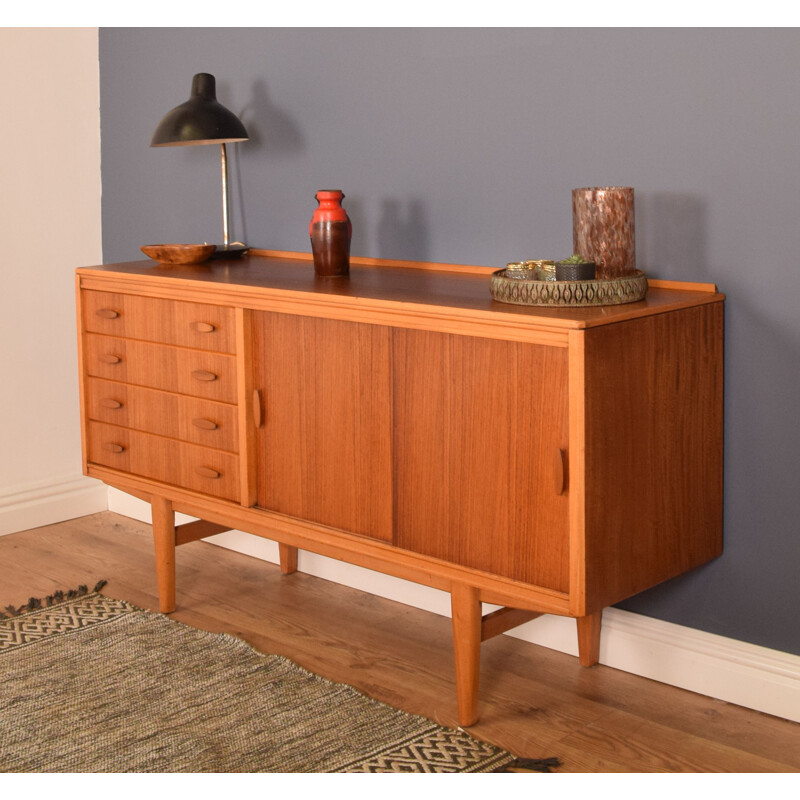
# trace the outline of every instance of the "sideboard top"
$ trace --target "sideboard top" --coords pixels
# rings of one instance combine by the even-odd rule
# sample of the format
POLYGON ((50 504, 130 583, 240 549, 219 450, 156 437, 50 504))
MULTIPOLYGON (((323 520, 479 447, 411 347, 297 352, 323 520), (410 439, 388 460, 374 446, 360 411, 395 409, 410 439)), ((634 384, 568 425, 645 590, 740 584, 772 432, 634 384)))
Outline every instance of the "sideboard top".
POLYGON ((580 308, 553 308, 512 305, 494 301, 489 292, 489 279, 495 268, 359 258, 351 258, 350 278, 316 278, 310 254, 251 250, 251 255, 235 260, 216 260, 200 265, 160 265, 148 260, 78 268, 77 274, 82 286, 118 291, 133 290, 170 296, 178 292, 190 299, 221 303, 242 302, 242 297, 283 297, 331 306, 374 307, 383 304, 395 308, 444 309, 455 315, 501 317, 519 326, 527 317, 531 324, 563 329, 586 328, 723 300, 724 296, 711 284, 653 281, 644 300, 626 305, 580 308), (92 278, 99 278, 104 286, 94 287, 92 278))

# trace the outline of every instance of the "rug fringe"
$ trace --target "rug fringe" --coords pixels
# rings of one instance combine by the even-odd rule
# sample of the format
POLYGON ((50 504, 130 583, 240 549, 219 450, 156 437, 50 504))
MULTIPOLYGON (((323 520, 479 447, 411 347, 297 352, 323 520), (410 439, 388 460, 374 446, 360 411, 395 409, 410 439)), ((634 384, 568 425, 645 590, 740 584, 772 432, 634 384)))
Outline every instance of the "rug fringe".
MULTIPOLYGON (((76 589, 72 589, 65 592, 61 590, 55 592, 51 595, 46 596, 44 599, 31 597, 28 602, 18 607, 9 605, 0 611, 0 619, 8 619, 46 607, 49 607, 70 600, 76 599, 84 596, 90 593, 86 585, 82 584, 76 589)), ((99 592, 107 583, 104 579, 97 582, 91 593, 99 592)))
POLYGON ((541 759, 530 759, 518 758, 493 771, 495 773, 507 773, 536 772, 551 773, 550 767, 557 767, 562 764, 558 758, 552 757, 541 759))

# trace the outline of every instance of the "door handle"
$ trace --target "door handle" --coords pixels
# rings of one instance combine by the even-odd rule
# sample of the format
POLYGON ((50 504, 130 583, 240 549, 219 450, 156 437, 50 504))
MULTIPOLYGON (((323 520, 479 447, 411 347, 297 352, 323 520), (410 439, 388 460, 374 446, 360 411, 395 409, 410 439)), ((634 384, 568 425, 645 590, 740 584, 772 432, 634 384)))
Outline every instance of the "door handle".
POLYGON ((563 449, 556 449, 553 465, 554 487, 557 495, 563 495, 567 488, 568 467, 567 458, 567 451, 563 449))
POLYGON ((254 425, 256 429, 260 428, 263 422, 263 409, 260 390, 254 389, 252 396, 252 409, 254 425))

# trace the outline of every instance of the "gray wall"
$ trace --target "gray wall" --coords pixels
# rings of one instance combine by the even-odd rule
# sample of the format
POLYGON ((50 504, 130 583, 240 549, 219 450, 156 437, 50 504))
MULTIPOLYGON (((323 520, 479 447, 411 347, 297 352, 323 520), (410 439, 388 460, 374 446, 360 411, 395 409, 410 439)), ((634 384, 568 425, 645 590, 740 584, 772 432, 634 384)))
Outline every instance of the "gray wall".
POLYGON ((570 190, 578 186, 618 184, 636 187, 638 265, 652 277, 716 282, 726 294, 725 554, 711 564, 631 599, 623 606, 639 613, 789 652, 800 653, 798 479, 798 372, 800 356, 800 232, 798 217, 800 178, 800 32, 795 30, 277 29, 120 29, 100 30, 104 256, 106 261, 140 259, 139 244, 222 239, 218 150, 209 147, 148 149, 151 133, 165 111, 188 98, 192 74, 203 71, 217 75, 219 100, 241 116, 253 138, 231 148, 234 236, 253 246, 308 251, 307 227, 318 188, 342 188, 354 227, 353 253, 360 255, 493 265, 519 259, 563 257, 571 252, 570 190))

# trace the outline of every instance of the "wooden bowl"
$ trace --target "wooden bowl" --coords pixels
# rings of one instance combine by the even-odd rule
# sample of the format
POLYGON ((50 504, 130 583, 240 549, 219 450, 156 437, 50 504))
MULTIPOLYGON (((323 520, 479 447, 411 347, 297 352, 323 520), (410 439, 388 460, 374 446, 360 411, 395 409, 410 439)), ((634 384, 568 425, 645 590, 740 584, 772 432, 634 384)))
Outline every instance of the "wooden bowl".
POLYGON ((169 264, 199 264, 207 260, 216 249, 216 245, 200 244, 156 244, 152 245, 141 246, 141 251, 150 258, 160 263, 169 264))

